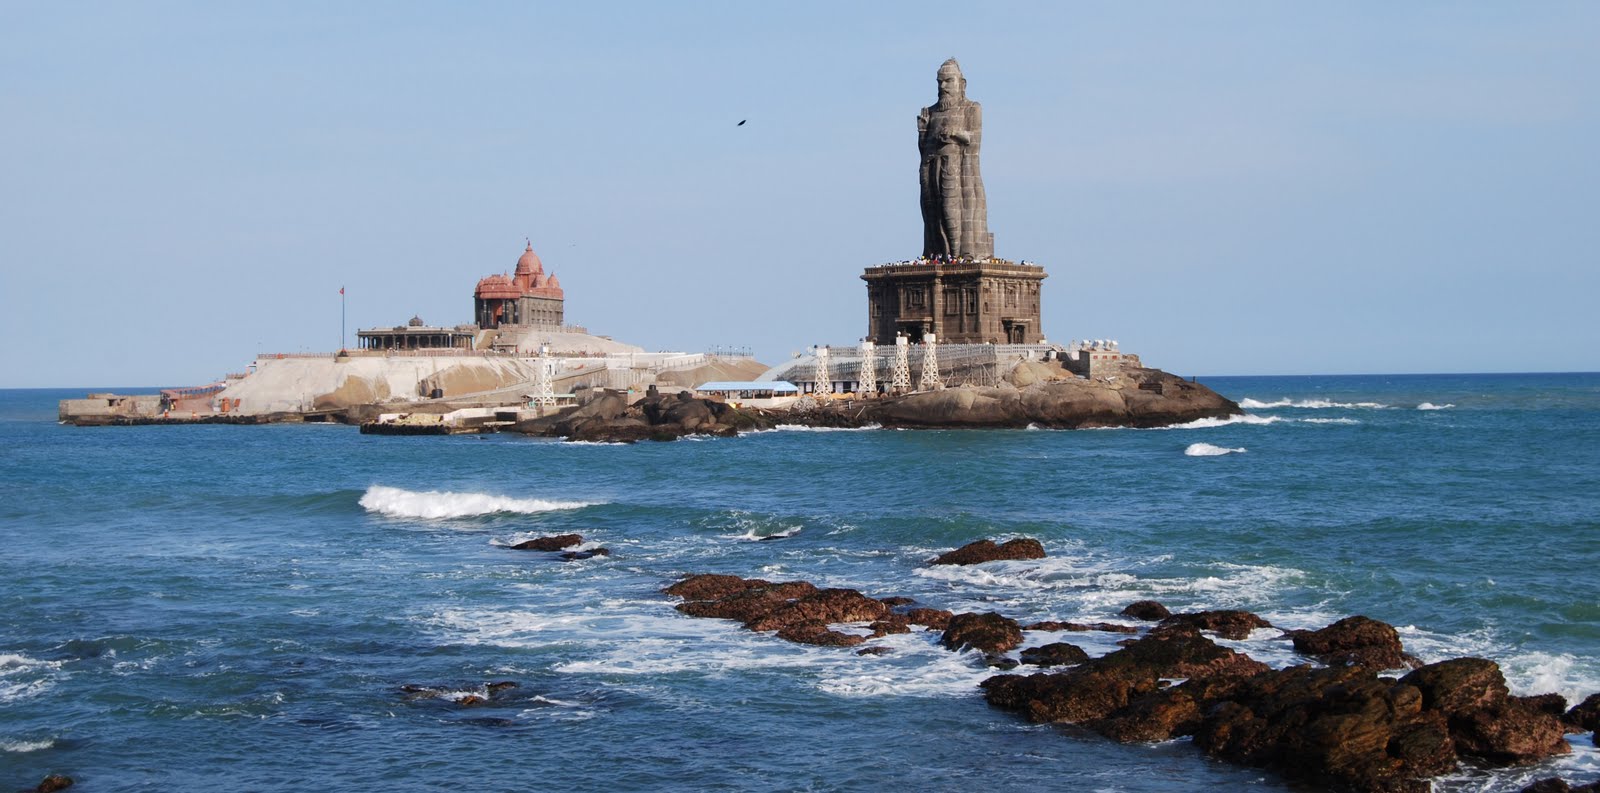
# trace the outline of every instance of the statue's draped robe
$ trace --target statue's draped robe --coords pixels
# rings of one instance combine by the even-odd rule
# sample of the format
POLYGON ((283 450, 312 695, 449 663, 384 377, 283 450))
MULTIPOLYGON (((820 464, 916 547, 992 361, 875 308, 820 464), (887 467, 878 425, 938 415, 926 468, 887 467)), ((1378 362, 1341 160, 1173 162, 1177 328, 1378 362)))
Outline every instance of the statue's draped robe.
POLYGON ((925 230, 924 255, 941 255, 985 259, 993 255, 993 237, 987 229, 986 200, 979 167, 982 116, 980 103, 964 100, 953 107, 943 109, 938 104, 922 109, 918 122, 919 133, 921 204, 925 230))

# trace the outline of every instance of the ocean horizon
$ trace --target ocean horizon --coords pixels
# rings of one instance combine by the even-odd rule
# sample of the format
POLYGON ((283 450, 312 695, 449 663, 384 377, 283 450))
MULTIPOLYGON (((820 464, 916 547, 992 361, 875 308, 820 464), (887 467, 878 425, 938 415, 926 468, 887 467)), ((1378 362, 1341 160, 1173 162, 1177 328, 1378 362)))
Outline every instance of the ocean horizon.
MULTIPOLYGON (((1559 693, 1573 704, 1600 689, 1600 372, 1197 376, 1247 412, 1157 429, 1041 430, 831 430, 789 427, 738 436, 619 446, 516 436, 377 437, 332 424, 75 428, 56 424, 56 400, 131 387, 0 389, 3 555, 0 575, 0 786, 29 787, 49 772, 71 775, 85 790, 226 789, 289 792, 310 783, 369 791, 458 789, 777 790, 1081 790, 1168 793, 1198 789, 1308 790, 1272 772, 1211 761, 1186 740, 1120 745, 1075 728, 1032 724, 986 704, 977 683, 996 672, 924 631, 871 639, 885 654, 798 645, 724 621, 683 616, 661 589, 684 575, 711 572, 850 588, 956 611, 997 611, 1015 619, 1141 624, 1118 613, 1131 602, 1153 598, 1175 611, 1249 609, 1283 629, 1316 629, 1356 613, 1395 625, 1407 650, 1426 663, 1467 655, 1496 661, 1515 695, 1559 693), (1046 559, 932 568, 931 557, 976 539, 1037 538, 1046 559), (565 532, 612 554, 573 561, 509 546, 565 532)), ((1510 770, 1464 766, 1436 783, 1437 791, 1510 792, 1547 775, 1586 783, 1600 776, 1600 750, 1583 734, 1568 736, 1571 754, 1510 770)), ((1221 643, 1277 668, 1307 662, 1271 628, 1221 643)), ((1031 631, 1024 647, 1065 640, 1095 656, 1116 650, 1123 633, 1031 631)))

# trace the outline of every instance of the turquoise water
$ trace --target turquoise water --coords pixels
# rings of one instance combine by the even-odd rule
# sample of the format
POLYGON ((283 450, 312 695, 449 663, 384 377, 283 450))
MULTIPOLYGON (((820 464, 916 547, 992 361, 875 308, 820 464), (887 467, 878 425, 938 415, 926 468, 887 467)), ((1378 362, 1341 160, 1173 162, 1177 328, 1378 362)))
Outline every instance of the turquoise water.
MULTIPOLYGON (((1290 788, 1268 773, 1209 762, 1184 741, 1128 747, 988 709, 975 687, 989 672, 920 634, 886 637, 887 656, 797 646, 726 623, 681 617, 658 589, 686 572, 721 572, 858 588, 874 596, 908 595, 937 608, 997 610, 1019 619, 1112 620, 1128 601, 1155 597, 1174 609, 1251 608, 1282 627, 1318 627, 1355 612, 1396 624, 1409 650, 1429 661, 1471 653, 1499 660, 1517 694, 1600 692, 1600 374, 1218 378, 1203 381, 1247 406, 1248 419, 1166 430, 1030 431, 772 431, 739 438, 628 446, 570 444, 517 437, 376 438, 339 425, 73 428, 55 424, 55 401, 83 391, 0 391, 0 540, 0 788, 30 786, 51 771, 75 776, 83 790, 299 790, 308 783, 348 790, 820 790, 925 789, 1162 791, 1290 788), (1050 559, 952 569, 926 567, 927 557, 976 538, 1039 537, 1050 559), (502 547, 530 537, 572 530, 610 548, 614 556, 571 563, 502 547), (477 708, 448 701, 500 679, 520 686, 477 708), (404 684, 436 685, 442 695, 408 699, 404 684)), ((1461 772, 1441 790, 1514 790, 1536 775, 1600 776, 1600 757, 1581 735, 1574 755, 1529 769, 1461 772)), ((1294 662, 1284 643, 1264 636, 1232 645, 1276 665, 1294 662)), ((1114 648, 1118 635, 1069 634, 1095 654, 1114 648)))

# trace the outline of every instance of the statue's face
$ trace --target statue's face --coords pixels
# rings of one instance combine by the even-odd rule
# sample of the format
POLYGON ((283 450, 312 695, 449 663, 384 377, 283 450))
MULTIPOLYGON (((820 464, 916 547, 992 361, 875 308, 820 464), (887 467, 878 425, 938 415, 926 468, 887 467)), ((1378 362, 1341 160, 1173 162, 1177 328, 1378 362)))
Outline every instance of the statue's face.
POLYGON ((938 87, 938 93, 940 101, 958 99, 962 96, 963 90, 961 85, 962 79, 960 72, 953 69, 942 69, 937 73, 938 87))

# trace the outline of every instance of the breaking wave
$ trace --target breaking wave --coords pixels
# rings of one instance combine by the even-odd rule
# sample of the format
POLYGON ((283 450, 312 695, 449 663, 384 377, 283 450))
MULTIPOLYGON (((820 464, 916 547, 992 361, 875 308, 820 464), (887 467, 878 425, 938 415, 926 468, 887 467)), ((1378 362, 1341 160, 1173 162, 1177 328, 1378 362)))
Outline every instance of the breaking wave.
POLYGON ((1449 403, 1439 405, 1429 402, 1423 402, 1417 406, 1417 410, 1429 411, 1449 409, 1455 407, 1455 404, 1449 403))
POLYGON ((1155 429, 1192 429, 1211 428, 1236 424, 1257 425, 1267 425, 1276 423, 1286 420, 1278 416, 1261 416, 1250 414, 1242 414, 1220 418, 1203 418, 1183 423, 1155 429))
POLYGON ((1263 409, 1286 408, 1311 409, 1384 409, 1391 406, 1382 403, 1374 402, 1340 402, 1321 399, 1299 400, 1293 400, 1285 398, 1266 402, 1250 398, 1245 398, 1239 402, 1240 407, 1248 409, 1263 409))
POLYGON ((459 493, 435 491, 418 492, 377 485, 368 488, 358 503, 368 511, 392 517, 434 519, 455 518, 504 513, 531 514, 592 506, 592 502, 552 501, 537 499, 523 499, 479 493, 459 493))
POLYGON ((1245 447, 1231 448, 1221 447, 1202 442, 1189 445, 1183 453, 1187 456, 1195 457, 1210 456, 1218 456, 1236 453, 1243 453, 1247 451, 1245 447))
POLYGON ((793 424, 780 424, 773 428, 776 431, 811 432, 849 432, 875 430, 882 429, 882 426, 876 423, 872 423, 859 427, 815 427, 793 424))
POLYGON ((1312 417, 1298 419, 1298 421, 1303 423, 1320 424, 1357 425, 1361 423, 1360 420, 1349 418, 1326 418, 1312 417))

